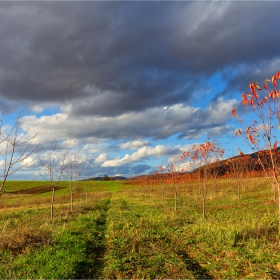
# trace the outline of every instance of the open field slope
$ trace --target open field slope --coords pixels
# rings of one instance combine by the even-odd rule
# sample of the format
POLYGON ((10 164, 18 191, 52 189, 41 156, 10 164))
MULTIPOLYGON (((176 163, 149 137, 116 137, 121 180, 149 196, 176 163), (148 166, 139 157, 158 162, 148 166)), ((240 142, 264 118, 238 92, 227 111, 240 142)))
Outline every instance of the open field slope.
POLYGON ((237 195, 237 186, 235 181, 223 180, 218 181, 215 187, 215 192, 211 191, 208 196, 206 216, 203 220, 201 213, 201 199, 197 185, 192 183, 177 186, 178 196, 177 211, 174 210, 174 186, 149 185, 141 186, 132 186, 119 182, 91 182, 92 185, 83 184, 75 195, 74 211, 70 213, 69 196, 64 193, 56 195, 55 214, 54 219, 50 219, 49 210, 50 196, 38 194, 17 194, 12 198, 11 194, 1 197, 0 228, 1 237, 0 244, 0 279, 63 279, 68 278, 77 279, 160 279, 164 278, 175 279, 221 279, 260 278, 267 279, 280 277, 280 252, 277 215, 277 206, 270 186, 266 179, 243 179, 240 200, 237 195), (11 199, 15 204, 13 208, 4 202, 11 199), (16 200, 23 201, 21 205, 16 207, 16 200))

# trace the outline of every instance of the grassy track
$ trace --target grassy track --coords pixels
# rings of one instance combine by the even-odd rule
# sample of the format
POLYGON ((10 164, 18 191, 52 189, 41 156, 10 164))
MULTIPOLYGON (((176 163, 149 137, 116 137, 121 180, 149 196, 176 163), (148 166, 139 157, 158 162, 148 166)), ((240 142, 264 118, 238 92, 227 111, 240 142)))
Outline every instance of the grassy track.
MULTIPOLYGON (((178 210, 174 212, 174 188, 166 187, 163 197, 162 186, 133 187, 117 182, 95 182, 89 186, 84 182, 76 196, 75 213, 70 214, 67 204, 61 200, 57 206, 55 219, 50 221, 48 206, 33 208, 28 207, 30 200, 26 200, 25 209, 9 211, 2 211, 0 215, 0 279, 60 278, 85 279, 99 278, 104 279, 160 279, 164 278, 177 279, 196 279, 200 278, 223 279, 238 279, 242 278, 259 279, 280 278, 279 236, 277 230, 277 205, 272 199, 272 193, 265 180, 252 180, 243 185, 241 199, 237 198, 236 185, 224 181, 218 183, 214 195, 209 193, 206 209, 206 219, 201 218, 201 199, 194 184, 178 187, 178 210), (86 189, 89 193, 86 202, 85 197, 86 189)), ((28 198, 40 201, 50 198, 34 195, 28 198)), ((65 199, 65 194, 60 197, 65 199)))
POLYGON ((42 210, 39 218, 36 212, 23 213, 18 216, 14 212, 10 220, 16 222, 17 232, 14 232, 3 223, 2 228, 6 226, 5 230, 7 241, 2 240, 1 248, 0 279, 68 279, 99 278, 102 272, 102 268, 104 247, 104 233, 106 221, 106 214, 110 200, 106 199, 101 201, 93 207, 76 216, 59 219, 52 221, 42 220, 41 218, 44 214, 42 210), (30 226, 27 230, 28 216, 38 222, 36 227, 30 226))
POLYGON ((248 205, 246 199, 240 207, 228 206, 225 201, 220 207, 209 214, 206 220, 201 218, 193 208, 182 208, 176 213, 169 208, 163 208, 151 201, 144 203, 138 199, 115 197, 112 201, 108 216, 106 265, 104 271, 104 278, 116 278, 120 279, 127 278, 179 278, 183 279, 212 278, 218 279, 231 278, 262 278, 279 277, 280 260, 279 251, 279 237, 277 231, 277 218, 275 213, 269 205, 261 206, 257 203, 252 203, 250 212, 245 212, 248 205))

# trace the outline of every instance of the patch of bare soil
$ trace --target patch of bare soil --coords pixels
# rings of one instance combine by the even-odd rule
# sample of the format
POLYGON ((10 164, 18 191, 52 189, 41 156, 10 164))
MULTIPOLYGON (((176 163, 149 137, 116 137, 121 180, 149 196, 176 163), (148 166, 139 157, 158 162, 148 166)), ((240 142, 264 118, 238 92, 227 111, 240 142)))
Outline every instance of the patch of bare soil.
MULTIPOLYGON (((23 194, 40 194, 52 191, 52 187, 50 186, 38 186, 36 187, 29 188, 27 189, 19 190, 8 192, 6 193, 14 195, 23 194)), ((66 187, 60 186, 58 187, 56 187, 55 190, 58 190, 63 189, 66 187)))

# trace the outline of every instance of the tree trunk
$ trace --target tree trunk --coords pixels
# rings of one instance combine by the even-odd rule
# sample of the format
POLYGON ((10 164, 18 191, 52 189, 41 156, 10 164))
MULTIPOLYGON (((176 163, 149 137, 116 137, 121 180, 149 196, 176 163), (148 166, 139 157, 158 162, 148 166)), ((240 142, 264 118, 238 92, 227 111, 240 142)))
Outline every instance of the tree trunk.
POLYGON ((205 214, 206 210, 205 211, 206 197, 206 179, 204 179, 204 182, 202 192, 202 217, 205 218, 205 214))
POLYGON ((205 216, 206 208, 205 210, 206 199, 205 195, 203 195, 202 204, 202 216, 204 220, 205 216))
POLYGON ((177 190, 175 190, 174 203, 174 210, 177 211, 177 190))
POLYGON ((278 233, 280 233, 280 186, 279 182, 277 186, 278 194, 278 233))
POLYGON ((71 214, 73 211, 73 191, 71 191, 71 214))
POLYGON ((55 187, 53 187, 52 189, 52 193, 51 208, 51 219, 53 219, 54 215, 54 201, 55 191, 55 187))
POLYGON ((240 199, 240 182, 238 182, 238 199, 240 199))

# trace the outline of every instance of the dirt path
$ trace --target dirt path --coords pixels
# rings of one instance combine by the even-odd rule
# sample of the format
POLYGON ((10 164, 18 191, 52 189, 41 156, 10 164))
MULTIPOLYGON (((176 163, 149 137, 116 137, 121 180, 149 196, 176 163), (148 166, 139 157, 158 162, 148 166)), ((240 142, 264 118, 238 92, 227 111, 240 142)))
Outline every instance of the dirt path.
POLYGON ((107 213, 110 206, 110 199, 104 203, 97 205, 98 209, 101 213, 100 217, 96 221, 96 230, 93 235, 91 239, 86 241, 86 261, 81 262, 76 265, 75 270, 75 279, 99 279, 102 277, 102 273, 104 265, 104 256, 106 247, 105 246, 105 241, 104 239, 106 227, 107 213))

